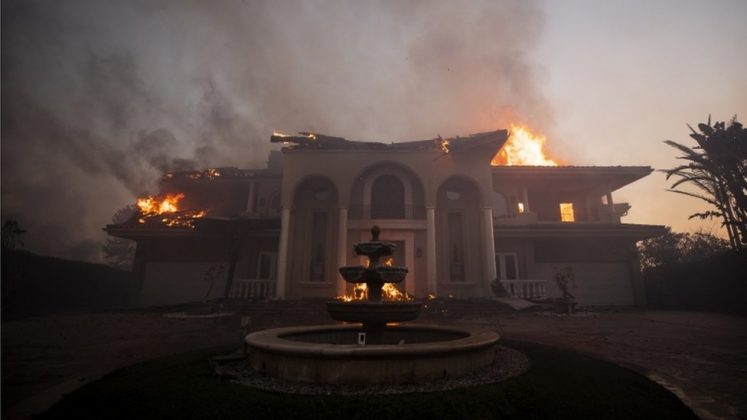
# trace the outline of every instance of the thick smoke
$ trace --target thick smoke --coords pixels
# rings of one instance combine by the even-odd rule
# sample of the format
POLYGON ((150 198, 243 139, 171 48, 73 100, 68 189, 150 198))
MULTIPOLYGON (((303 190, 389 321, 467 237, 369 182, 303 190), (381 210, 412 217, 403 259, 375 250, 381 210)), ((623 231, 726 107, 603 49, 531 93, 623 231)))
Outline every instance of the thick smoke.
POLYGON ((161 171, 220 166, 263 167, 270 147, 271 131, 312 131, 355 139, 391 141, 463 134, 505 127, 509 116, 517 115, 540 128, 551 120, 545 102, 536 87, 531 53, 541 31, 542 17, 534 3, 523 1, 435 1, 375 2, 235 1, 109 2, 73 0, 62 2, 20 0, 2 2, 2 217, 17 219, 26 230, 26 247, 41 253, 97 261, 105 234, 101 230, 118 208, 133 202, 137 194, 153 193, 161 171))

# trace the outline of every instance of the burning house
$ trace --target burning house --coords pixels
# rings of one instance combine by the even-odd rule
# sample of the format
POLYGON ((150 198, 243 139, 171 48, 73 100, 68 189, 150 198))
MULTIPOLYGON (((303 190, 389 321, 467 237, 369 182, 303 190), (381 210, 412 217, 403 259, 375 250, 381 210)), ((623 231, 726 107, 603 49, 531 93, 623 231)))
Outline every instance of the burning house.
POLYGON ((220 168, 199 172, 167 173, 162 180, 160 195, 139 200, 140 213, 124 224, 106 226, 108 234, 137 241, 134 269, 141 283, 141 305, 158 305, 225 297, 284 298, 356 296, 336 270, 340 266, 362 263, 352 250, 353 244, 368 238, 372 224, 381 227, 381 239, 398 244, 393 261, 410 269, 406 280, 390 290, 392 294, 418 296, 491 297, 491 283, 497 279, 511 295, 530 298, 561 296, 554 279, 559 272, 572 273, 571 289, 581 305, 628 305, 645 303, 635 245, 640 240, 662 234, 664 227, 621 223, 630 205, 613 201, 613 192, 653 172, 650 167, 593 166, 560 166, 542 155, 540 143, 518 126, 510 131, 501 130, 460 137, 393 143, 362 142, 310 133, 295 136, 273 135, 271 141, 285 143, 282 152, 271 152, 267 168, 260 170, 220 168))

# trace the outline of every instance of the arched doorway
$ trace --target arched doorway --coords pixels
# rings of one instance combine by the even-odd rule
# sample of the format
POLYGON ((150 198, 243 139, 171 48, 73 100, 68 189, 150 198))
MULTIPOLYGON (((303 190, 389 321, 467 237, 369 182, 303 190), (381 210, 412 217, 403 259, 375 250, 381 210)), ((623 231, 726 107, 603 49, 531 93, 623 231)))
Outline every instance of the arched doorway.
POLYGON ((337 279, 336 264, 337 243, 338 193, 334 184, 327 177, 313 176, 301 182, 295 190, 291 210, 291 231, 289 245, 289 268, 288 291, 290 296, 330 296, 336 293, 335 284, 337 279))
POLYGON ((465 289, 461 286, 478 285, 482 279, 482 238, 480 210, 482 205, 482 198, 478 188, 472 180, 462 177, 455 177, 447 180, 440 186, 437 196, 437 219, 436 223, 438 250, 439 257, 438 262, 439 281, 447 285, 453 285, 456 294, 460 294, 465 289))

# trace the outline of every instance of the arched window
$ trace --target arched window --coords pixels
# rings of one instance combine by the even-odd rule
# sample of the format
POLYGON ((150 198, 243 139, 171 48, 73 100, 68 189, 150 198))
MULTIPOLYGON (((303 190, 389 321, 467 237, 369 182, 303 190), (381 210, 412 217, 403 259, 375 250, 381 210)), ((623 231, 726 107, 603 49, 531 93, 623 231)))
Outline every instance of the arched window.
POLYGON ((371 219, 405 219, 405 189, 403 184, 397 177, 390 175, 383 175, 376 179, 372 185, 371 190, 371 219))

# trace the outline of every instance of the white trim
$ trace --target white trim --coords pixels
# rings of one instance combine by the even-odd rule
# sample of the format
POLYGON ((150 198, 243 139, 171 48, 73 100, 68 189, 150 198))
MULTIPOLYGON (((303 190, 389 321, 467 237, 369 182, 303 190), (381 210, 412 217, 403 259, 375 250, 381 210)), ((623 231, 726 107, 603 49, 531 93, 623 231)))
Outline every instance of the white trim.
POLYGON ((277 280, 276 284, 277 288, 276 297, 281 299, 285 297, 286 278, 287 270, 287 259, 289 235, 290 209, 284 207, 281 212, 281 229, 279 241, 278 261, 277 280))
POLYGON ((427 207, 426 210, 427 221, 426 240, 426 259, 428 292, 435 296, 437 295, 438 279, 437 279, 436 246, 435 207, 427 207))
POLYGON ((490 206, 483 209, 483 240, 485 266, 486 288, 486 293, 490 291, 490 283, 497 278, 497 272, 494 255, 495 253, 494 230, 493 225, 493 210, 490 206))

